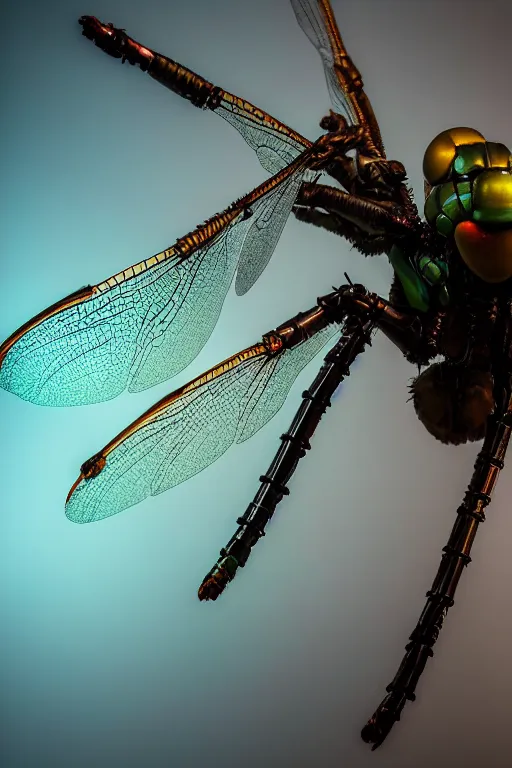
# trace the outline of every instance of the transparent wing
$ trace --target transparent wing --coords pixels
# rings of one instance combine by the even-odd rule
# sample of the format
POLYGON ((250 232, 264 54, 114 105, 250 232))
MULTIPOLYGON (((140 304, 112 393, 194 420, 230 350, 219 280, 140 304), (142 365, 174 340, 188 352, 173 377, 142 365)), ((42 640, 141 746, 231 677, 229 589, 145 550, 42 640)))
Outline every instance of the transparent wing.
POLYGON ((115 514, 141 501, 150 495, 156 495, 186 480, 214 462, 235 442, 242 442, 254 434, 275 415, 284 402, 291 386, 300 371, 338 330, 338 326, 330 326, 292 349, 270 356, 262 344, 255 345, 222 363, 160 401, 84 465, 82 473, 68 496, 65 513, 71 521, 82 523, 96 521, 115 514))
POLYGON ((105 24, 91 16, 82 16, 79 20, 84 35, 107 54, 140 67, 163 85, 200 108, 209 109, 220 115, 234 126, 256 153, 263 167, 273 175, 288 165, 303 151, 312 145, 309 141, 278 120, 252 104, 212 84, 201 76, 173 60, 147 48, 128 36, 124 30, 116 28, 111 24, 105 24))
POLYGON ((351 124, 358 124, 358 116, 351 102, 341 86, 335 71, 335 53, 332 48, 331 39, 321 8, 316 0, 290 0, 299 25, 320 54, 324 68, 328 90, 331 102, 335 109, 346 116, 351 124))
POLYGON ((252 209, 251 225, 247 232, 240 255, 235 284, 236 295, 243 295, 248 292, 263 272, 270 259, 283 230, 303 181, 309 180, 312 174, 305 167, 301 172, 290 175, 285 182, 271 190, 265 197, 263 201, 259 201, 252 209))
POLYGON ((379 127, 369 100, 364 91, 362 79, 347 51, 341 38, 329 0, 290 0, 293 9, 298 22, 302 29, 321 56, 331 103, 336 111, 344 115, 351 124, 365 126, 377 149, 384 158, 384 150, 379 127))
POLYGON ((239 260, 238 289, 242 294, 252 285, 269 261, 291 209, 300 183, 306 172, 309 155, 307 150, 294 163, 166 250, 93 287, 77 293, 50 307, 13 334, 0 348, 0 386, 33 403, 56 406, 82 405, 114 398, 127 387, 132 392, 143 390, 177 374, 193 360, 208 339, 216 323, 239 260))
POLYGON ((280 170, 292 162, 302 152, 311 146, 311 142, 288 128, 271 116, 247 102, 223 90, 220 106, 213 111, 218 114, 233 126, 242 136, 250 147, 255 151, 259 161, 265 170, 272 174, 276 174, 280 170))

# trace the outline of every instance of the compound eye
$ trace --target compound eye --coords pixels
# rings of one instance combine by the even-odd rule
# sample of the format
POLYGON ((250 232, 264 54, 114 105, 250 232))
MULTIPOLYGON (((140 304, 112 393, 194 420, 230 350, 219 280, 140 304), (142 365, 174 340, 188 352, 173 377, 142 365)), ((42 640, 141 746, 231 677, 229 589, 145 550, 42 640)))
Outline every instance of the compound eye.
POLYGON ((464 145, 480 145, 485 143, 485 138, 479 132, 467 127, 457 127, 442 132, 430 143, 425 152, 423 164, 423 173, 426 180, 433 186, 448 180, 453 166, 453 162, 457 156, 459 146, 464 145))
POLYGON ((486 157, 485 144, 472 144, 474 145, 463 146, 458 148, 457 155, 454 160, 453 167, 456 174, 460 176, 469 176, 486 168, 486 157))
POLYGON ((483 224, 500 225, 510 225, 512 221, 512 177, 508 171, 490 170, 481 174, 474 180, 473 193, 474 220, 483 224))
POLYGON ((487 142, 486 145, 488 161, 487 168, 496 169, 510 170, 510 166, 511 154, 509 149, 504 144, 493 142, 487 142))

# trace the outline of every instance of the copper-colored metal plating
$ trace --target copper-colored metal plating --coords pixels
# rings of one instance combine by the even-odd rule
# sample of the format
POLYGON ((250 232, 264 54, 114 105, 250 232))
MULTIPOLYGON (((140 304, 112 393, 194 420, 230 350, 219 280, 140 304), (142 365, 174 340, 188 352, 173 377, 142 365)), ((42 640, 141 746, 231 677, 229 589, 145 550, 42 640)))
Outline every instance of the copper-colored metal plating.
POLYGON ((379 126, 369 100, 364 90, 362 76, 349 55, 346 49, 340 34, 329 0, 318 0, 318 5, 325 22, 331 46, 336 74, 342 88, 346 93, 355 110, 360 124, 365 127, 367 133, 379 155, 385 159, 385 153, 379 126))

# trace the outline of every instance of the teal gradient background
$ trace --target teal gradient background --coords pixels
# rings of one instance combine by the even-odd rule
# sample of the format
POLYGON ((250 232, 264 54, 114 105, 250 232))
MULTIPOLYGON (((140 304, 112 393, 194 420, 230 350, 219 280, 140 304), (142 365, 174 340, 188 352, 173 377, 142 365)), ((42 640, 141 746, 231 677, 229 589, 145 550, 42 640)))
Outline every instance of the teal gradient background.
MULTIPOLYGON (((1 391, 1 552, 0 763, 3 768, 315 768, 382 766, 388 768, 504 768, 511 765, 510 716, 512 621, 512 457, 504 473, 436 650, 419 687, 417 703, 409 705, 385 745, 372 755, 358 733, 383 696, 425 600, 479 446, 447 447, 435 442, 417 421, 406 388, 415 372, 385 338, 377 337, 335 399, 267 533, 232 586, 216 604, 200 604, 195 592, 247 505, 320 361, 321 355, 300 375, 283 409, 262 431, 186 484, 98 524, 75 526, 64 516, 64 500, 82 462, 165 393, 249 344, 344 280, 343 273, 387 296, 391 272, 384 258, 364 259, 339 239, 291 220, 265 273, 248 295, 237 299, 232 288, 214 334, 195 362, 174 380, 143 393, 84 408, 46 410, 1 391)), ((313 140, 329 104, 319 57, 299 28, 287 0, 165 0, 24 1, 4 7, 2 36, 1 271, 0 335, 2 339, 43 308, 85 284, 94 283, 162 249, 266 178, 248 145, 225 121, 196 109, 136 70, 104 55, 82 36, 76 19, 85 12, 125 28, 130 35, 263 108, 313 140)), ((512 144, 512 5, 508 2, 333 0, 343 39, 364 77, 390 157, 405 163, 419 203, 422 199, 421 161, 424 149, 437 132, 456 125, 471 125, 492 140, 512 144)))

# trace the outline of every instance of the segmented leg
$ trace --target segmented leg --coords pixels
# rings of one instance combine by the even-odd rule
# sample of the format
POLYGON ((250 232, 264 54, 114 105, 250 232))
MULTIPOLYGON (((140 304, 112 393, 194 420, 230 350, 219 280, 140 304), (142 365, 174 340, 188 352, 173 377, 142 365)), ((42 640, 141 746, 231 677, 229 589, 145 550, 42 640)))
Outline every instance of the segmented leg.
POLYGON ((508 405, 501 417, 491 417, 484 443, 476 461, 474 471, 462 504, 457 511, 458 516, 446 546, 437 575, 429 592, 425 607, 406 647, 406 652, 395 678, 386 689, 388 693, 361 732, 362 740, 373 744, 375 750, 383 742, 400 715, 407 700, 415 701, 415 690, 428 658, 433 656, 433 649, 448 610, 454 603, 455 591, 464 567, 471 561, 470 552, 479 524, 485 520, 484 509, 489 504, 500 471, 503 467, 512 427, 512 395, 509 395, 508 405))
POLYGON ((370 341, 370 335, 372 327, 378 327, 405 353, 413 357, 423 356, 422 347, 428 348, 428 342, 423 341, 427 335, 417 314, 402 312, 377 295, 369 292, 361 285, 348 285, 317 301, 324 311, 330 311, 332 319, 345 315, 344 328, 341 338, 325 358, 323 366, 309 389, 303 393, 303 401, 287 433, 282 436, 282 444, 265 475, 260 477, 260 486, 253 500, 242 517, 237 520, 239 528, 226 546, 221 551, 219 559, 203 580, 198 592, 200 600, 215 600, 234 577, 238 568, 244 566, 253 547, 264 534, 267 525, 283 496, 289 494, 286 484, 294 473, 299 461, 310 447, 310 440, 337 387, 349 373, 350 365, 370 341))
POLYGON ((299 461, 310 448, 310 441, 326 409, 330 404, 330 399, 340 383, 349 373, 350 365, 371 341, 370 336, 374 323, 369 312, 365 319, 352 315, 347 318, 341 338, 325 357, 324 363, 312 384, 302 395, 303 400, 287 432, 281 436, 282 443, 266 473, 260 477, 260 486, 253 500, 242 517, 237 520, 239 528, 226 546, 221 551, 219 559, 203 580, 198 592, 199 600, 216 600, 235 575, 239 567, 244 567, 252 549, 261 537, 265 535, 265 529, 278 504, 289 491, 286 485, 295 471, 299 461))
POLYGON ((295 205, 310 208, 321 208, 331 213, 335 213, 357 226, 363 231, 372 234, 385 234, 399 236, 410 234, 415 231, 415 222, 403 216, 403 211, 395 204, 388 201, 374 201, 352 194, 347 193, 330 186, 316 183, 304 183, 299 192, 295 205))
POLYGON ((350 243, 365 255, 370 256, 388 252, 393 244, 393 237, 384 235, 371 235, 352 222, 342 218, 338 213, 324 213, 316 209, 294 206, 293 212, 297 220, 317 226, 346 239, 350 243))

